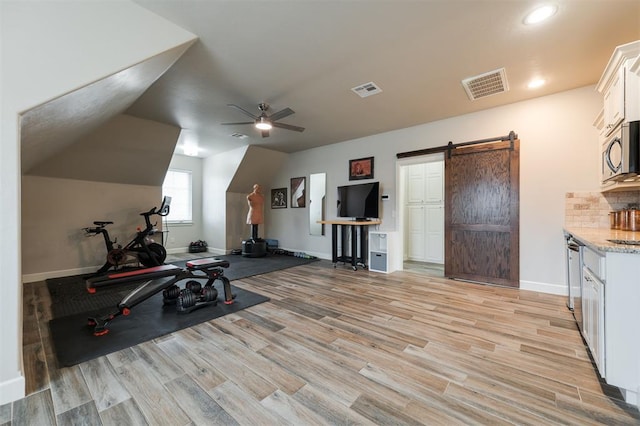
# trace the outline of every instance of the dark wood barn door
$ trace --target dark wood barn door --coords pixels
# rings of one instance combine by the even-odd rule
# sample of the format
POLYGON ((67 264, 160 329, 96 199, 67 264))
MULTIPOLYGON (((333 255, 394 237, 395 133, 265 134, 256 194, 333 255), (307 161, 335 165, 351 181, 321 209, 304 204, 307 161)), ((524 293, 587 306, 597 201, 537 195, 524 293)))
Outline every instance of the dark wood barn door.
POLYGON ((519 140, 515 139, 512 146, 511 141, 493 142, 457 148, 451 151, 451 156, 445 155, 445 276, 450 278, 519 287, 519 140))

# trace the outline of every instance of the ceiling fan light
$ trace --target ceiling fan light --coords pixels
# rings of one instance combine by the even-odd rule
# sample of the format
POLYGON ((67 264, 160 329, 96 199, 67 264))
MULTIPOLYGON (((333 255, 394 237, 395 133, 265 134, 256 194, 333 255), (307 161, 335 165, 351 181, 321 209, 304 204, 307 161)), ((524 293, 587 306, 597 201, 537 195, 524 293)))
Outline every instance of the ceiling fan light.
POLYGON ((256 127, 257 128, 261 130, 269 130, 272 128, 272 124, 264 117, 260 117, 258 121, 257 120, 255 125, 256 127))

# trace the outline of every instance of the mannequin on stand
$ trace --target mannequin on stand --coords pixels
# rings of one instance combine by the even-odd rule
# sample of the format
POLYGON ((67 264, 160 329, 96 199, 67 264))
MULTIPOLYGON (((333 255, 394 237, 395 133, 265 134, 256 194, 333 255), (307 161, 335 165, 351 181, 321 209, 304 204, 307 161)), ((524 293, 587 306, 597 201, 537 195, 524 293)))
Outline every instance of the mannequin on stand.
POLYGON ((247 199, 249 210, 246 221, 251 227, 251 239, 243 241, 243 248, 242 252, 243 256, 252 257, 261 257, 266 255, 266 241, 258 237, 258 226, 264 223, 264 196, 262 193, 260 184, 253 184, 253 191, 247 195, 247 199))

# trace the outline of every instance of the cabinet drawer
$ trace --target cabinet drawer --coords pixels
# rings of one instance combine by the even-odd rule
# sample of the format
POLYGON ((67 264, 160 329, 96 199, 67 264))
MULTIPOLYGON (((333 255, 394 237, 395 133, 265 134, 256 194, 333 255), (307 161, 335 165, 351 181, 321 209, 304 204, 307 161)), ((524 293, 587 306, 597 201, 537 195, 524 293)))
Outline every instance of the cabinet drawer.
POLYGON ((583 262, 584 266, 590 270, 600 281, 605 281, 605 256, 599 252, 592 249, 586 246, 583 251, 583 262))

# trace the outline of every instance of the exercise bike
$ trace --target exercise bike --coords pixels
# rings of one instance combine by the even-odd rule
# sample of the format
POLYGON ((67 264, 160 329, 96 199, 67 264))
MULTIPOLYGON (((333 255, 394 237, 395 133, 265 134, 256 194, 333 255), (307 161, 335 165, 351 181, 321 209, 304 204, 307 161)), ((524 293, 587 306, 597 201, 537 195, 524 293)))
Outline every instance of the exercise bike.
POLYGON ((146 267, 160 266, 164 263, 167 254, 165 249, 162 244, 156 243, 150 237, 157 232, 155 225, 151 223, 150 216, 157 215, 163 217, 169 215, 171 197, 165 196, 159 209, 153 208, 146 212, 140 213, 144 218, 146 227, 143 229, 138 229, 133 239, 123 247, 117 243, 117 239, 112 241, 106 228, 107 225, 113 224, 113 221, 93 221, 94 227, 83 228, 87 236, 94 236, 102 234, 106 246, 107 252, 106 262, 101 268, 96 271, 94 275, 98 275, 107 271, 113 267, 117 267, 127 262, 131 257, 135 257, 137 261, 146 267))

